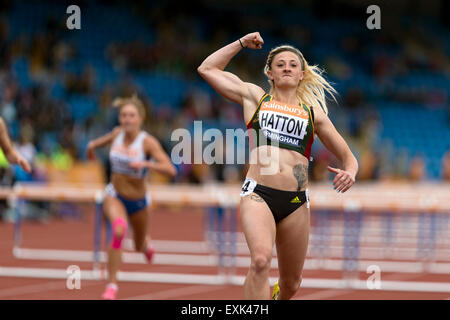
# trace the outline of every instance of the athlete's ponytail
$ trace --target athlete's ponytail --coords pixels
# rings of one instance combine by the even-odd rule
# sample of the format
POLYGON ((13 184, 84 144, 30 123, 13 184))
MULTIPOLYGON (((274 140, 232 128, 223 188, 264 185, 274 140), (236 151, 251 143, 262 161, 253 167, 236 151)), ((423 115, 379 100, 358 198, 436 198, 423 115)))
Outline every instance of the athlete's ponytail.
MULTIPOLYGON (((322 77, 323 70, 315 65, 309 65, 299 50, 292 46, 288 45, 282 45, 271 50, 268 56, 264 70, 264 73, 268 76, 267 71, 271 69, 271 65, 275 56, 279 53, 286 51, 294 52, 299 57, 304 73, 304 77, 298 84, 296 92, 297 98, 308 106, 321 107, 327 115, 328 113, 328 109, 326 105, 326 92, 336 101, 335 94, 337 94, 336 90, 322 77)), ((272 94, 274 89, 274 85, 273 80, 269 80, 271 88, 269 93, 272 94)))

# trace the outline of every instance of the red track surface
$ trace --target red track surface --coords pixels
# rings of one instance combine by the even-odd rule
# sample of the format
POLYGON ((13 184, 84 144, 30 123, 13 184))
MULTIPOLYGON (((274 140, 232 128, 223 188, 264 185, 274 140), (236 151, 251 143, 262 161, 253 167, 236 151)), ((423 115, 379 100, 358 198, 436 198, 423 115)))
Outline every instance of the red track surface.
MULTIPOLYGON (((93 213, 90 208, 82 216, 82 220, 64 220, 55 218, 48 223, 25 221, 23 225, 22 247, 29 248, 62 249, 92 250, 94 240, 93 229, 93 213)), ((70 290, 66 288, 66 279, 38 279, 11 277, 0 277, 0 299, 49 299, 53 300, 66 299, 99 299, 105 286, 105 281, 81 281, 81 290, 70 290)), ((241 299, 243 291, 241 286, 225 285, 211 285, 120 282, 119 299, 156 299, 160 300, 209 299, 241 299)), ((203 240, 203 221, 202 212, 197 210, 172 210, 158 209, 153 212, 149 228, 152 238, 160 240, 182 240, 199 241, 203 240)), ((450 299, 450 293, 416 292, 396 292, 372 290, 314 289, 308 288, 300 288, 295 299, 450 299)), ((0 222, 0 266, 7 267, 65 268, 75 263, 82 269, 89 270, 93 264, 80 262, 40 261, 16 259, 12 254, 13 240, 13 224, 0 222)), ((161 272, 168 273, 217 274, 217 268, 207 267, 164 265, 123 264, 121 271, 161 272)), ((445 275, 382 273, 382 280, 411 281, 450 282, 450 274, 445 275)), ((341 279, 341 273, 336 271, 304 270, 303 279, 322 278, 320 279, 341 279)), ((246 275, 246 268, 237 268, 236 273, 240 275, 246 275)), ((367 279, 368 275, 362 272, 359 279, 367 279)), ((271 270, 271 276, 277 277, 277 270, 271 270)))

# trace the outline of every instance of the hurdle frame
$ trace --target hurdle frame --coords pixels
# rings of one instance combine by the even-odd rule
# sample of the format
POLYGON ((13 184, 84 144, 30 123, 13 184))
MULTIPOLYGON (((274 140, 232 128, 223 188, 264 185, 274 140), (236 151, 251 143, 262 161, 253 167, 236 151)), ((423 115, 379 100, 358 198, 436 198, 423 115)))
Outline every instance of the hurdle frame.
MULTIPOLYGON (((410 186, 415 192, 407 191, 411 194, 407 198, 404 191, 396 186, 390 187, 384 194, 380 194, 377 190, 369 186, 366 190, 355 188, 348 197, 331 191, 329 185, 315 186, 311 188, 315 191, 311 196, 311 202, 315 209, 328 210, 341 210, 345 212, 368 210, 397 212, 402 210, 437 214, 450 212, 450 193, 448 185, 431 185, 429 198, 422 196, 418 199, 413 195, 420 194, 414 186, 410 186)), ((150 188, 153 200, 164 204, 199 205, 204 208, 206 200, 208 205, 220 207, 227 209, 236 209, 239 198, 236 186, 223 187, 211 186, 205 186, 191 190, 193 186, 180 186, 174 187, 164 186, 150 188)), ((24 249, 20 247, 21 233, 20 199, 43 200, 42 192, 33 193, 32 188, 18 183, 10 192, 5 192, 11 206, 19 210, 15 213, 14 238, 13 255, 21 259, 20 251, 24 249)), ((239 276, 218 274, 199 277, 189 275, 190 279, 184 278, 185 283, 216 284, 234 284, 239 285, 243 283, 243 278, 239 276)), ((183 283, 182 279, 166 274, 138 273, 134 274, 121 272, 118 279, 126 281, 161 282, 173 282, 173 279, 177 278, 177 283, 183 283)), ((95 203, 94 233, 101 227, 102 217, 100 209, 103 188, 80 189, 84 190, 77 196, 95 203)), ((94 237, 94 246, 92 254, 93 269, 83 272, 83 279, 90 280, 99 280, 103 279, 99 273, 101 236, 99 231, 94 237)), ((359 280, 350 281, 343 279, 333 284, 331 282, 327 285, 319 281, 305 279, 303 286, 319 288, 344 288, 367 289, 359 280)), ((68 201, 66 195, 70 192, 73 199, 73 191, 80 192, 80 190, 69 187, 62 188, 58 187, 59 191, 50 198, 50 192, 45 193, 49 201, 68 201)), ((13 271, 0 267, 0 274, 4 276, 15 276, 13 271)), ((31 268, 28 273, 25 269, 18 272, 19 276, 31 276, 31 268)), ((65 272, 52 270, 62 278, 68 277, 65 272)), ((440 289, 450 293, 450 284, 443 285, 440 289)), ((398 284, 398 290, 403 290, 408 285, 398 284)), ((53 277, 42 270, 43 277, 53 277)), ((424 284, 422 290, 429 291, 424 284)), ((271 278, 272 285, 276 279, 271 278)), ((317 260, 310 263, 316 264, 317 260)), ((356 256, 350 256, 351 260, 356 256)))
MULTIPOLYGON (((11 207, 14 211, 14 233, 13 256, 19 259, 26 259, 30 257, 40 260, 38 256, 32 253, 41 249, 33 249, 21 248, 22 230, 21 201, 25 199, 32 200, 65 201, 94 203, 95 208, 94 219, 94 240, 92 256, 92 270, 84 270, 82 279, 93 280, 100 280, 105 279, 106 274, 101 271, 101 244, 103 221, 102 207, 104 196, 104 187, 88 189, 84 188, 76 188, 72 186, 46 192, 41 191, 47 187, 42 185, 16 183, 10 193, 6 196, 11 207), (73 197, 74 193, 78 196, 73 197)), ((173 197, 173 193, 162 192, 158 198, 169 204, 177 203, 174 199, 180 199, 185 204, 205 206, 207 204, 210 210, 220 211, 225 210, 231 215, 236 214, 236 207, 229 201, 230 197, 219 192, 214 188, 208 187, 205 191, 207 197, 205 202, 205 196, 196 192, 178 197, 173 197), (167 198, 167 194, 172 195, 167 198)), ((232 277, 227 271, 235 259, 227 257, 220 241, 224 236, 220 234, 214 234, 214 240, 208 239, 217 249, 217 262, 221 272, 216 276, 198 277, 194 276, 193 279, 207 284, 224 284, 233 282, 232 277)), ((118 279, 130 281, 139 281, 139 276, 143 279, 152 279, 151 273, 119 272, 118 279)), ((62 251, 49 249, 45 252, 54 259, 58 259, 58 254, 62 251)), ((0 267, 0 274, 13 276, 14 272, 10 269, 0 267)), ((173 282, 170 275, 158 274, 158 279, 166 279, 162 282, 173 282)), ((23 268, 18 272, 18 276, 33 276, 23 268)), ((47 270, 42 269, 44 278, 49 276, 47 270)), ((39 274, 38 268, 30 268, 35 272, 39 274)), ((135 257, 129 256, 129 260, 136 261, 135 257)), ((186 280, 186 283, 191 283, 191 280, 186 280)), ((152 200, 155 197, 152 191, 152 200)), ((231 227, 236 227, 236 222, 231 227)), ((231 252, 236 251, 231 248, 231 252)))

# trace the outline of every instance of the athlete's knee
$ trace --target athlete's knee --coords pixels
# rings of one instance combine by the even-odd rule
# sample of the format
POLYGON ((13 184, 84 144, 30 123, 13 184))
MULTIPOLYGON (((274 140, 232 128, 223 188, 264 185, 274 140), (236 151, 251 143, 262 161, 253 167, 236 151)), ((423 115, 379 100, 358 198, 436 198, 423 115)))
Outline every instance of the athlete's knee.
POLYGON ((271 258, 271 254, 265 253, 259 253, 257 254, 256 254, 251 264, 252 271, 253 271, 258 274, 267 272, 270 270, 271 258))
POLYGON ((115 249, 120 249, 122 244, 122 241, 126 234, 128 226, 126 220, 122 218, 116 218, 113 222, 112 229, 113 227, 113 231, 112 248, 115 249))

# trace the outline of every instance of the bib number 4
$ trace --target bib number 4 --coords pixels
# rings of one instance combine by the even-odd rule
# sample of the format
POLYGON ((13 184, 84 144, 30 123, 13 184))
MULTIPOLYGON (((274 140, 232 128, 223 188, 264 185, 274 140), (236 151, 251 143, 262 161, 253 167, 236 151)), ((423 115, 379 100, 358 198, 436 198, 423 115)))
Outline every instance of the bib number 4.
POLYGON ((243 197, 247 196, 248 195, 253 192, 254 188, 256 187, 257 183, 255 180, 248 178, 244 181, 244 182, 242 186, 240 196, 243 197))

